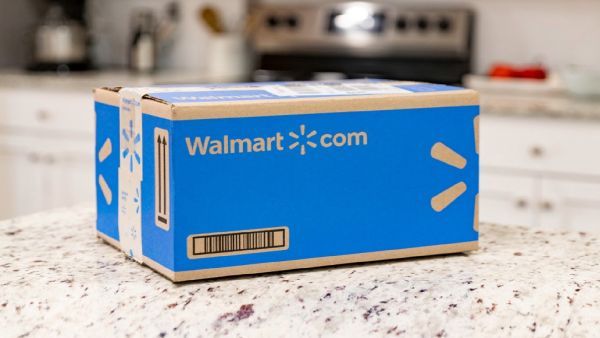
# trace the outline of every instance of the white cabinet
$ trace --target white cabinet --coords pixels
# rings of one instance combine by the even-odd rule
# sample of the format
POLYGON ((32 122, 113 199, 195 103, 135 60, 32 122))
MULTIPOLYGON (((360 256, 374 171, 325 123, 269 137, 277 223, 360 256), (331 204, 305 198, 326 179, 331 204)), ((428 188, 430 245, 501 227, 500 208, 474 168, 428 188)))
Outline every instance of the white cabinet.
POLYGON ((535 201, 537 200, 536 191, 536 182, 533 178, 499 174, 490 174, 483 170, 480 176, 480 180, 481 190, 479 195, 480 207, 480 220, 482 221, 513 225, 528 225, 536 223, 535 201))
POLYGON ((0 126, 4 129, 9 128, 14 131, 22 130, 27 131, 35 130, 47 133, 65 133, 94 135, 93 98, 92 91, 78 90, 41 90, 16 88, 12 89, 1 88, 0 93, 0 126))
POLYGON ((90 202, 94 200, 94 143, 93 134, 94 122, 93 104, 91 92, 83 91, 52 91, 0 89, 0 220, 52 208, 71 205, 82 202, 90 202))
POLYGON ((597 154, 600 143, 600 121, 586 120, 572 120, 563 118, 519 117, 484 115, 481 119, 480 125, 481 131, 481 158, 482 166, 521 169, 537 172, 549 172, 567 174, 579 174, 600 176, 600 158, 597 154))
POLYGON ((38 157, 22 148, 12 148, 4 146, 0 150, 0 219, 22 214, 31 211, 40 210, 42 207, 42 198, 44 194, 43 183, 43 171, 41 167, 37 165, 38 157), (38 187, 37 189, 31 190, 32 187, 38 187))
POLYGON ((586 228, 600 229, 600 180, 586 182, 561 179, 542 179, 540 209, 540 223, 545 226, 561 228, 565 227, 571 229, 588 229, 586 228))
POLYGON ((481 143, 480 220, 490 222, 507 223, 600 232, 600 121, 593 120, 537 117, 524 117, 483 114, 480 123, 481 143))

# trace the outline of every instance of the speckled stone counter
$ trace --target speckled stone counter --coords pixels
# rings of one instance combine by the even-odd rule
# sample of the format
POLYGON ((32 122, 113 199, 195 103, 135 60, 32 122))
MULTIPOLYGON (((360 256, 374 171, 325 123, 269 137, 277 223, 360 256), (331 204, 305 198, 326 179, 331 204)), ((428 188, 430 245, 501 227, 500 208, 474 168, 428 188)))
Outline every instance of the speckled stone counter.
POLYGON ((586 99, 573 97, 562 93, 558 93, 551 95, 536 95, 532 94, 526 95, 496 93, 484 91, 480 92, 481 106, 481 110, 483 114, 489 114, 515 116, 530 117, 553 118, 581 119, 597 123, 600 119, 600 99, 586 99))
POLYGON ((139 336, 154 337, 184 336, 199 337, 226 336, 331 336, 358 337, 367 335, 464 337, 473 336, 597 336, 600 331, 600 239, 587 233, 537 231, 519 227, 481 225, 481 250, 470 254, 461 254, 310 270, 174 284, 151 270, 128 260, 113 248, 96 239, 93 229, 95 215, 93 209, 81 207, 38 214, 0 223, 0 325, 2 337, 31 336, 139 336))

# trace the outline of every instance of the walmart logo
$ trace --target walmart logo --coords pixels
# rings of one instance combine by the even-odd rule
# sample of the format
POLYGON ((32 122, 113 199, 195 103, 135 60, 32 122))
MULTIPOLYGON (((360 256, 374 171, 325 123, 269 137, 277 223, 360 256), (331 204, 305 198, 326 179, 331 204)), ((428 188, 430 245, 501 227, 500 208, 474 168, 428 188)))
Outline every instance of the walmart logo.
POLYGON ((229 135, 224 135, 219 138, 213 138, 210 136, 185 137, 186 146, 190 156, 195 156, 237 154, 259 152, 266 152, 299 151, 299 154, 303 156, 307 154, 307 149, 326 148, 336 148, 358 146, 366 146, 368 143, 368 133, 364 131, 340 132, 335 133, 327 132, 320 134, 315 130, 308 131, 306 125, 302 124, 295 130, 287 133, 277 132, 271 135, 260 137, 232 137, 229 135))
POLYGON ((305 156, 306 152, 306 145, 312 148, 316 148, 317 146, 315 143, 309 140, 311 138, 317 134, 316 130, 312 130, 309 134, 305 135, 305 131, 306 129, 303 123, 300 127, 300 136, 294 132, 289 132, 289 136, 296 140, 298 140, 289 145, 289 149, 294 149, 300 145, 300 154, 305 156))

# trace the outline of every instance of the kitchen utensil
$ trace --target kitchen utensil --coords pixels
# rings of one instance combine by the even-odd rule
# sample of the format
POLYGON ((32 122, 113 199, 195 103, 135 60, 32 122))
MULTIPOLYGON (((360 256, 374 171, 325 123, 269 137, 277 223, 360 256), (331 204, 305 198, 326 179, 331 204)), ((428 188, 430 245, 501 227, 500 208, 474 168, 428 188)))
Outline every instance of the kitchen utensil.
POLYGON ((223 25, 221 17, 218 12, 214 7, 206 6, 200 9, 199 16, 200 20, 207 26, 212 33, 217 34, 221 34, 225 32, 224 25, 223 25))
POLYGON ((249 80, 249 75, 251 64, 251 58, 249 51, 249 45, 245 35, 238 33, 225 33, 213 36, 208 42, 209 46, 206 50, 208 61, 207 75, 211 78, 211 81, 245 81, 249 80))
POLYGON ((65 13, 65 8, 58 3, 53 3, 48 8, 42 21, 35 30, 34 49, 34 63, 30 68, 34 70, 76 69, 80 69, 87 68, 87 62, 88 58, 87 49, 87 34, 82 22, 69 18, 65 13))
POLYGON ((129 65, 130 69, 139 72, 148 72, 154 70, 156 65, 156 45, 157 41, 156 34, 156 21, 154 13, 150 10, 146 9, 141 9, 132 14, 132 31, 131 40, 129 48, 129 65))

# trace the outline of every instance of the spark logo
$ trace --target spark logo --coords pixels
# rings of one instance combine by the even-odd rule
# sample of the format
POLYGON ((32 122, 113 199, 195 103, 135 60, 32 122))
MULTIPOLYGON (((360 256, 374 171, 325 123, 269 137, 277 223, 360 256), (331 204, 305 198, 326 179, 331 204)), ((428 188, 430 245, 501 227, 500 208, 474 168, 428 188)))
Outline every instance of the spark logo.
POLYGON ((312 148, 316 148, 317 146, 315 143, 309 140, 318 133, 314 130, 305 136, 305 129, 306 129, 303 123, 300 127, 300 136, 294 132, 289 132, 289 136, 296 140, 298 140, 289 145, 289 149, 294 149, 300 145, 300 154, 305 156, 306 152, 306 145, 312 148), (301 140, 302 142, 301 137, 305 138, 304 144, 300 144, 301 140))
POLYGON ((235 138, 225 135, 220 138, 214 138, 207 136, 186 137, 185 142, 190 156, 195 156, 235 154, 259 152, 280 152, 299 149, 299 155, 306 156, 308 148, 315 149, 319 147, 324 148, 336 148, 356 146, 366 146, 368 143, 368 133, 365 131, 357 131, 319 134, 315 129, 307 133, 307 129, 306 125, 302 124, 298 127, 298 132, 292 130, 288 133, 290 141, 286 142, 285 133, 277 132, 271 135, 263 137, 245 138, 235 138), (286 147, 283 145, 289 143, 286 147))
MULTIPOLYGON (((433 159, 435 159, 452 167, 462 170, 467 166, 467 161, 464 157, 442 142, 437 142, 432 146, 430 154, 433 159)), ((441 212, 467 191, 467 186, 465 182, 460 181, 431 198, 431 208, 437 212, 441 212)), ((475 153, 479 155, 479 116, 476 116, 473 121, 474 139, 475 153)), ((479 213, 478 208, 478 193, 475 197, 475 206, 473 224, 474 231, 478 231, 479 221, 478 217, 479 213)))

